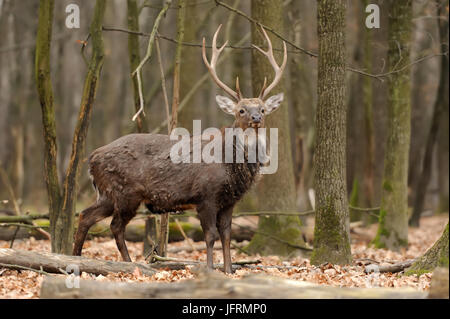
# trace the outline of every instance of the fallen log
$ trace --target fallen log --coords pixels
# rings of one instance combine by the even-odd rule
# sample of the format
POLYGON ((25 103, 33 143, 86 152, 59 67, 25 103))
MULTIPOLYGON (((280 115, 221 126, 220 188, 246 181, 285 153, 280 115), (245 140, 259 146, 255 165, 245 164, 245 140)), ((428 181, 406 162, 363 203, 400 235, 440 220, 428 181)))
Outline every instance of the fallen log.
POLYGON ((413 259, 389 265, 384 265, 370 264, 366 266, 365 267, 365 272, 368 273, 374 272, 387 273, 387 272, 391 273, 395 273, 400 272, 411 266, 414 263, 415 259, 413 259))
POLYGON ((188 299, 206 298, 211 299, 215 298, 228 299, 238 298, 247 299, 311 299, 350 298, 375 299, 379 298, 386 299, 421 299, 427 297, 427 293, 410 288, 343 288, 317 285, 311 283, 261 275, 250 275, 237 281, 216 273, 202 274, 196 279, 180 281, 175 283, 134 283, 112 282, 89 280, 80 280, 79 288, 67 288, 65 279, 49 276, 45 277, 41 287, 40 298, 134 298, 146 298, 175 299, 179 298, 188 299))
POLYGON ((109 273, 133 273, 137 267, 145 275, 153 275, 157 270, 147 265, 139 263, 121 262, 93 259, 81 256, 71 256, 56 254, 45 252, 37 252, 4 248, 0 248, 0 264, 4 267, 12 269, 21 269, 21 267, 25 267, 52 273, 64 273, 69 268, 73 270, 77 266, 80 273, 84 272, 97 275, 106 275, 109 273))
POLYGON ((18 239, 24 239, 28 238, 33 237, 40 240, 43 239, 48 239, 36 229, 38 228, 36 227, 25 227, 31 225, 26 225, 23 227, 19 227, 18 231, 16 226, 0 227, 0 240, 9 241, 11 241, 13 238, 18 239))
MULTIPOLYGON (((17 224, 10 226, 0 223, 0 240, 10 241, 12 238, 19 239, 24 239, 32 237, 36 239, 47 239, 44 235, 40 234, 36 227, 26 227, 30 225, 25 225, 19 229, 19 230, 14 238, 14 235, 17 229, 17 224)), ((145 223, 133 223, 126 226, 125 239, 132 242, 142 242, 145 234, 145 223)), ((194 241, 204 241, 204 236, 200 225, 198 225, 186 222, 180 222, 181 225, 186 235, 194 241)), ((87 238, 100 237, 113 238, 109 224, 105 222, 101 222, 92 226, 90 230, 87 238)), ((246 240, 251 240, 253 234, 251 231, 239 229, 233 227, 232 232, 232 239, 240 242, 246 240)), ((169 242, 181 241, 185 239, 175 222, 169 222, 169 242)), ((46 229, 48 226, 48 221, 40 221, 36 224, 46 229)), ((13 217, 23 217, 21 216, 10 216, 13 217)))

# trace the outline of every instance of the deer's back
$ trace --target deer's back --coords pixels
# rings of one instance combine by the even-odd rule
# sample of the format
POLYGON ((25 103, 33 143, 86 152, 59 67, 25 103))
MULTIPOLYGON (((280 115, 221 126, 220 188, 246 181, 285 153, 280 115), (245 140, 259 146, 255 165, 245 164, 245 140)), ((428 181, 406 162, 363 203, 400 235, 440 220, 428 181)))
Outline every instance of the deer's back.
POLYGON ((105 196, 114 202, 133 201, 142 201, 161 211, 172 210, 180 205, 196 204, 209 194, 220 192, 229 177, 226 168, 223 164, 187 163, 173 163, 170 157, 170 149, 177 141, 171 141, 167 135, 151 134, 131 134, 120 138, 92 152, 89 158, 89 170, 100 196, 105 196))

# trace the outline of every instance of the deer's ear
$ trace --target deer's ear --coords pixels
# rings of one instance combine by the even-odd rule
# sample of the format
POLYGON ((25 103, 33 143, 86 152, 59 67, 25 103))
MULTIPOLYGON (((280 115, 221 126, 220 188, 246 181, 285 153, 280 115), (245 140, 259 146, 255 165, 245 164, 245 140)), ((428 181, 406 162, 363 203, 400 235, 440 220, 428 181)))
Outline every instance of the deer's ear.
POLYGON ((280 93, 278 94, 270 97, 265 101, 266 113, 267 114, 269 114, 277 109, 280 105, 284 98, 284 93, 280 93))
POLYGON ((219 106, 225 113, 229 114, 234 115, 234 112, 236 104, 230 99, 228 97, 217 95, 216 98, 216 100, 219 106))

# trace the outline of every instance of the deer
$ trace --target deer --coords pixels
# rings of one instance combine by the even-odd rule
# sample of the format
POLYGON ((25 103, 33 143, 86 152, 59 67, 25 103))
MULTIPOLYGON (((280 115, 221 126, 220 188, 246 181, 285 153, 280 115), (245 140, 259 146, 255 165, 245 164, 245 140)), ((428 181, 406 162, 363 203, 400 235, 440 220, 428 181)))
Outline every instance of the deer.
MULTIPOLYGON (((223 247, 224 273, 233 273, 230 249, 232 216, 234 206, 255 182, 260 166, 260 162, 251 163, 247 161, 243 163, 173 163, 168 155, 174 143, 166 134, 129 134, 95 150, 88 156, 89 172, 97 197, 95 203, 82 211, 79 216, 79 223, 74 242, 73 255, 81 256, 84 241, 90 227, 105 218, 113 216, 110 227, 123 261, 131 262, 124 238, 125 227, 136 214, 138 207, 143 203, 152 213, 156 214, 196 209, 204 235, 207 251, 207 269, 213 269, 213 246, 219 236, 223 247)), ((252 129, 264 127, 265 118, 279 107, 284 97, 283 92, 265 99, 271 90, 280 82, 287 60, 286 42, 283 42, 284 51, 283 60, 280 67, 275 60, 271 41, 263 27, 261 28, 268 45, 267 51, 252 45, 268 59, 275 72, 273 80, 267 87, 267 76, 258 98, 244 98, 239 87, 239 79, 236 77, 236 90, 233 90, 220 80, 216 72, 216 64, 221 53, 227 45, 227 40, 219 49, 216 44, 221 25, 219 25, 212 39, 212 52, 210 61, 206 58, 205 38, 203 38, 202 58, 214 82, 232 98, 217 95, 216 100, 221 110, 234 117, 233 128, 252 129)))

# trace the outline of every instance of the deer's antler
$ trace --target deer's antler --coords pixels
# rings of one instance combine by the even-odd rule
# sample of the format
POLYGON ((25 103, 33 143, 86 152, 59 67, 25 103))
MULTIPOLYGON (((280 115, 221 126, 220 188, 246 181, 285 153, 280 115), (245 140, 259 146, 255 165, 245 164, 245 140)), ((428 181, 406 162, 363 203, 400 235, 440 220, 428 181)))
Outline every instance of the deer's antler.
POLYGON ((206 56, 205 39, 204 37, 203 40, 202 52, 203 60, 216 84, 237 101, 239 101, 242 97, 239 87, 239 82, 237 78, 236 82, 236 92, 230 88, 218 78, 216 71, 216 64, 219 56, 222 51, 225 47, 229 41, 227 41, 219 48, 217 48, 216 43, 217 37, 222 25, 219 26, 215 33, 213 37, 212 46, 212 55, 209 63, 206 56))
POLYGON ((267 57, 275 72, 274 78, 271 84, 267 88, 266 85, 267 83, 265 78, 263 87, 260 93, 259 98, 264 99, 273 88, 280 82, 282 74, 286 65, 287 59, 287 50, 285 41, 283 41, 284 54, 283 59, 281 66, 278 66, 273 54, 273 50, 271 41, 264 28, 261 26, 262 31, 266 39, 268 45, 268 49, 269 50, 265 51, 255 45, 251 45, 254 47, 264 55, 267 57))

